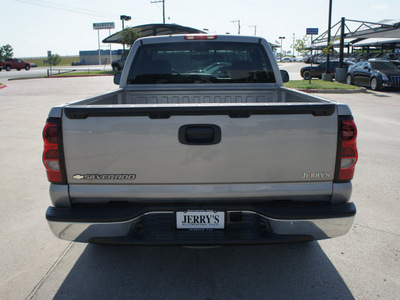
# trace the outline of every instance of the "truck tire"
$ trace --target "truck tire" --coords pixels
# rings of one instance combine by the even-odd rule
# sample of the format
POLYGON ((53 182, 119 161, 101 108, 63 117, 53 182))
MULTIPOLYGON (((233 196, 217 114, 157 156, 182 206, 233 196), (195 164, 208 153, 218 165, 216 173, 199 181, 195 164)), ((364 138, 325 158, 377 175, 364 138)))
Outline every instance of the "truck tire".
POLYGON ((30 65, 26 65, 25 68, 26 71, 29 71, 30 69, 30 65))
POLYGON ((9 65, 6 66, 6 71, 10 71, 11 70, 11 66, 9 65))

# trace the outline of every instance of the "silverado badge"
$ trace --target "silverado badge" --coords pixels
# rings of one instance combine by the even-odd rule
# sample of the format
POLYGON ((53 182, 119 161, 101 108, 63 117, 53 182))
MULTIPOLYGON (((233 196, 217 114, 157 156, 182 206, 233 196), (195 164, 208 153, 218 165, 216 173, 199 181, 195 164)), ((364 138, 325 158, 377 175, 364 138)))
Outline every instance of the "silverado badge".
POLYGON ((80 180, 121 180, 126 181, 133 180, 137 177, 136 176, 135 174, 82 174, 84 175, 78 174, 76 174, 72 176, 73 179, 80 180))

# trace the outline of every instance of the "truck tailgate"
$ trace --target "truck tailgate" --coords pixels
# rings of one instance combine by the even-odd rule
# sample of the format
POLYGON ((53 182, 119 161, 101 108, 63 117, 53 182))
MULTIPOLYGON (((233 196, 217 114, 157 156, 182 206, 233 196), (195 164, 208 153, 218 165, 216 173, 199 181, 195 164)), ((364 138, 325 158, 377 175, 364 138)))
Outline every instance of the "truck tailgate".
POLYGON ((331 182, 334 178, 337 143, 337 112, 334 104, 280 104, 257 105, 213 105, 201 106, 179 105, 151 106, 147 105, 98 107, 94 106, 68 107, 64 108, 63 123, 63 135, 68 184, 118 184, 137 185, 200 184, 310 182, 331 182))

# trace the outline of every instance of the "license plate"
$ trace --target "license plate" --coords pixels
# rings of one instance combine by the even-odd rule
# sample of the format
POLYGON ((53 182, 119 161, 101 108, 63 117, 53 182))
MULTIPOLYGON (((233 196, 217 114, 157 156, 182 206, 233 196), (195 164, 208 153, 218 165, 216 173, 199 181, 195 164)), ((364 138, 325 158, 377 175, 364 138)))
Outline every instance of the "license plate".
POLYGON ((207 211, 201 210, 203 211, 184 211, 176 212, 177 229, 191 229, 189 230, 196 229, 202 230, 209 229, 225 229, 225 213, 220 211, 207 211))

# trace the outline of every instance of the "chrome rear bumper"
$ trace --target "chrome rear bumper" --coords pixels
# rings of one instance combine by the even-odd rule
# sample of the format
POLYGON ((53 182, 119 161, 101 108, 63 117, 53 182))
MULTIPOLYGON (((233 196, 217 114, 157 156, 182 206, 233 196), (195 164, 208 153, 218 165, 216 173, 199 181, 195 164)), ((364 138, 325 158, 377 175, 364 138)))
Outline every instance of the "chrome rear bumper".
POLYGON ((112 243, 123 244, 150 245, 213 245, 236 244, 262 244, 324 239, 344 235, 350 230, 356 213, 356 209, 353 203, 341 204, 269 205, 262 204, 250 205, 235 205, 207 206, 201 205, 201 207, 169 205, 139 206, 133 205, 105 206, 99 207, 59 208, 49 207, 46 216, 51 229, 55 236, 61 239, 79 242, 112 243), (210 231, 182 231, 176 229, 175 217, 176 211, 189 210, 193 209, 210 209, 226 212, 226 229, 210 231))

